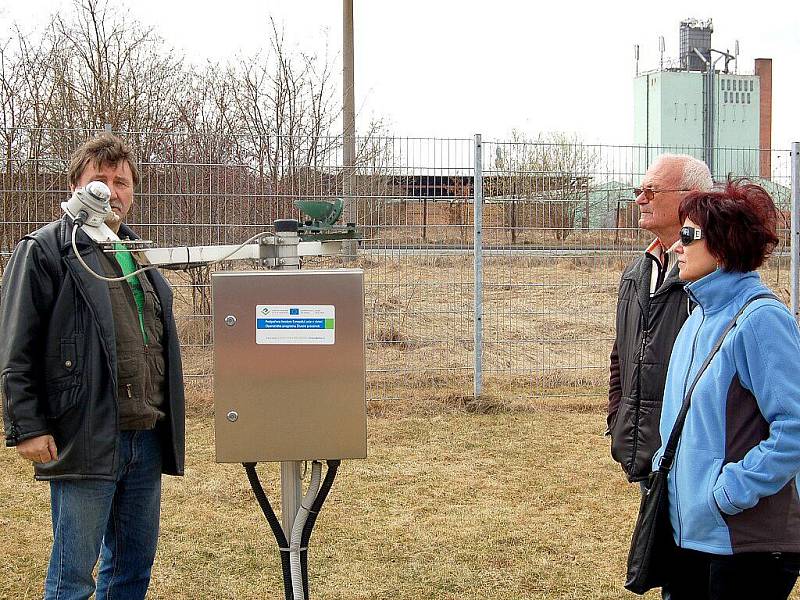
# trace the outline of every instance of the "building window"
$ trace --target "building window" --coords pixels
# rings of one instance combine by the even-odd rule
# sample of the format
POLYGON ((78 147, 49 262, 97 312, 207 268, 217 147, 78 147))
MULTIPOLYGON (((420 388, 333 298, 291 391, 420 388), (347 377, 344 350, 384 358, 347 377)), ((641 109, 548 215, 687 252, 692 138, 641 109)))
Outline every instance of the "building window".
POLYGON ((731 81, 729 78, 727 81, 726 79, 727 89, 729 92, 731 89, 731 81))
POLYGON ((736 92, 735 97, 735 102, 738 103, 739 103, 739 92, 736 92))
POLYGON ((747 104, 750 104, 751 102, 750 94, 748 91, 747 96, 747 104))
POLYGON ((728 94, 726 90, 724 93, 724 99, 723 101, 727 103, 728 101, 728 94))

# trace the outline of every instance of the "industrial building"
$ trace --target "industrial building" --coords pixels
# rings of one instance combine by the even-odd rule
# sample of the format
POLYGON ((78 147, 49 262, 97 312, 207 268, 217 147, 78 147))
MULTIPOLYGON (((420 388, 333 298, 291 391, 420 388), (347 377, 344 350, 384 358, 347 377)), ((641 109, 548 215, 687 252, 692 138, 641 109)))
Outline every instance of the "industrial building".
POLYGON ((668 61, 665 67, 663 38, 660 39, 661 63, 658 69, 638 74, 638 45, 637 48, 637 74, 634 80, 634 143, 638 148, 634 168, 641 175, 656 156, 666 152, 688 153, 706 161, 716 180, 723 179, 729 174, 769 179, 771 175, 770 151, 771 147, 772 59, 756 58, 753 73, 740 73, 738 66, 738 41, 733 54, 714 49, 711 42, 713 22, 688 19, 680 23, 680 52, 678 61, 668 61), (737 66, 732 71, 731 63, 737 66))

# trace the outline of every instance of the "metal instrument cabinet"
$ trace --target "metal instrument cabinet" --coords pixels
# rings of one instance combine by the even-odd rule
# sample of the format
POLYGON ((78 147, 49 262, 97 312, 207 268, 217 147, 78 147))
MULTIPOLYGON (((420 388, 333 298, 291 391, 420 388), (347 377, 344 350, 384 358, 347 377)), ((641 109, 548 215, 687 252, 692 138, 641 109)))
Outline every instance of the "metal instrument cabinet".
POLYGON ((250 462, 366 458, 366 400, 364 330, 364 294, 363 271, 355 269, 246 272, 221 272, 212 274, 214 346, 214 381, 216 456, 218 462, 250 462))

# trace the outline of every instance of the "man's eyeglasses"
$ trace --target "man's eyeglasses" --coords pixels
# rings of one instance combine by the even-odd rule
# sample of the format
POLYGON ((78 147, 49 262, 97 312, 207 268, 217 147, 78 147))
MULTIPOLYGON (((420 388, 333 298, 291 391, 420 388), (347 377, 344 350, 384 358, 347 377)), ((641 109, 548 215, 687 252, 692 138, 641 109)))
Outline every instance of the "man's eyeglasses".
POLYGON ((660 193, 681 192, 688 192, 693 190, 685 189, 663 190, 656 190, 649 188, 634 188, 633 191, 636 198, 637 198, 643 194, 648 201, 652 201, 656 194, 660 193))
POLYGON ((703 238, 702 230, 698 228, 687 226, 681 228, 680 233, 680 241, 683 246, 687 246, 695 241, 703 238))

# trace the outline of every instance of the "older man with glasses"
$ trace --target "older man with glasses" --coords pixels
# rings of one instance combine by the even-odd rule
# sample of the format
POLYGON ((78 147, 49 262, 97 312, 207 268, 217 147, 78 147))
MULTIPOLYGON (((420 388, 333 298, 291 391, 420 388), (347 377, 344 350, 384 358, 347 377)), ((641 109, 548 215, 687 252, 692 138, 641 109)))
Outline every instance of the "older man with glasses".
POLYGON ((691 156, 663 154, 651 165, 638 188, 634 190, 640 211, 639 226, 653 234, 656 238, 625 270, 620 281, 616 319, 616 337, 610 359, 610 373, 607 434, 611 436, 611 454, 621 466, 629 481, 644 483, 650 471, 653 454, 660 446, 659 424, 667 367, 677 334, 688 315, 688 303, 678 271, 674 249, 679 240, 681 228, 678 209, 681 201, 689 191, 710 189, 713 182, 707 164, 691 156))

